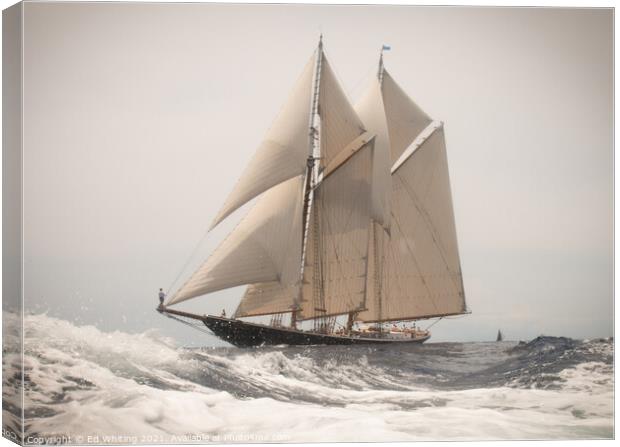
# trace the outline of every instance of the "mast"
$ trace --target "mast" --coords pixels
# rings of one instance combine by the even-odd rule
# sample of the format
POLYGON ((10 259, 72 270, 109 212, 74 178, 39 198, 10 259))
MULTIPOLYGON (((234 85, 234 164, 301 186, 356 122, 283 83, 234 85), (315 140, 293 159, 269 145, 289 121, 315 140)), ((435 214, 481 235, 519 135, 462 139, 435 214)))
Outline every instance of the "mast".
MULTIPOLYGON (((379 252, 377 225, 373 221, 372 225, 373 239, 373 252, 375 257, 374 262, 375 270, 373 275, 374 283, 374 294, 377 301, 379 320, 383 320, 382 305, 383 307, 382 299, 382 295, 381 278, 383 270, 382 267, 383 267, 381 258, 379 252)), ((382 325, 383 324, 379 323, 380 332, 382 332, 382 325)))
MULTIPOLYGON (((314 125, 311 129, 310 154, 313 162, 312 167, 313 168, 312 191, 317 184, 319 172, 315 168, 315 161, 320 159, 320 123, 317 122, 320 118, 318 111, 318 104, 320 96, 320 81, 322 66, 322 59, 323 47, 321 34, 319 39, 315 85, 313 104, 312 119, 315 120, 314 125)), ((326 314, 325 303, 324 290, 322 282, 322 275, 320 261, 320 249, 318 213, 318 207, 314 212, 310 211, 309 217, 312 221, 314 238, 313 237, 314 251, 314 272, 313 279, 315 282, 313 289, 313 305, 316 311, 326 314)), ((324 316, 320 316, 314 319, 314 327, 315 331, 325 331, 325 321, 324 316)), ((312 194, 314 200, 314 191, 312 194)))
MULTIPOLYGON (((389 224, 384 233, 375 227, 380 221, 376 217, 373 224, 373 267, 370 274, 366 309, 358 314, 361 321, 380 324, 385 321, 422 319, 431 316, 459 315, 465 311, 463 287, 451 195, 443 126, 432 126, 432 119, 404 92, 384 66, 383 52, 390 48, 383 46, 380 52, 376 78, 358 104, 357 108, 369 131, 375 133, 380 147, 387 147, 389 158, 387 171, 381 164, 380 173, 390 179, 384 184, 387 197, 389 224)), ((383 179, 378 174, 372 181, 383 179)))
MULTIPOLYGON (((299 231, 295 236, 294 244, 299 247, 299 253, 290 264, 295 273, 295 284, 282 282, 278 277, 275 281, 250 284, 242 301, 240 316, 281 312, 295 312, 290 321, 292 327, 300 321, 322 318, 330 323, 333 316, 361 310, 364 296, 368 242, 372 161, 374 137, 366 128, 350 103, 324 53, 321 38, 313 54, 312 61, 304 71, 307 88, 302 98, 307 98, 303 129, 296 133, 298 146, 303 140, 303 162, 298 209, 299 231)), ((273 242, 265 244, 261 240, 260 247, 269 247, 273 242)))
POLYGON ((315 168, 317 157, 317 148, 319 148, 319 141, 320 135, 318 123, 318 104, 320 92, 320 82, 323 51, 322 35, 321 33, 318 44, 312 96, 311 111, 309 121, 308 156, 306 166, 303 217, 302 251, 300 273, 300 282, 297 299, 292 312, 291 319, 291 327, 296 329, 297 317, 302 291, 309 227, 312 210, 313 196, 313 191, 318 175, 315 168))
POLYGON ((371 201, 371 182, 374 136, 369 132, 349 101, 325 55, 321 53, 320 68, 317 72, 319 89, 314 91, 318 98, 318 109, 313 112, 314 120, 318 120, 319 136, 313 140, 314 172, 320 174, 313 178, 310 209, 306 214, 303 287, 300 300, 301 309, 297 316, 299 320, 314 320, 314 329, 320 331, 329 330, 335 316, 360 311, 364 300, 364 284, 366 280, 366 270, 371 201))
POLYGON ((383 53, 385 48, 383 45, 382 48, 380 52, 380 56, 378 69, 377 76, 378 79, 380 84, 382 83, 383 79, 384 72, 383 53))
MULTIPOLYGON (((374 281, 374 295, 377 302, 379 319, 382 320, 382 301, 381 280, 383 263, 379 254, 379 248, 376 224, 373 221, 372 226, 373 241, 374 267, 373 277, 374 281)), ((383 44, 380 53, 379 63, 377 76, 380 88, 383 81, 384 70, 383 55, 385 47, 383 44)), ((379 331, 382 332, 382 323, 379 323, 379 331)))

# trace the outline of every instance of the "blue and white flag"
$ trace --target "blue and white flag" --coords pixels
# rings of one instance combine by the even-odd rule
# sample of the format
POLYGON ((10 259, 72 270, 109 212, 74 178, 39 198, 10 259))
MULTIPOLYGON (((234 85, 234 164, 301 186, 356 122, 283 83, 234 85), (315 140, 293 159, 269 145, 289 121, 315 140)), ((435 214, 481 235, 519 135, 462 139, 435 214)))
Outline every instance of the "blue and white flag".
POLYGON ((382 48, 382 50, 386 51, 391 50, 391 47, 389 45, 385 45, 385 43, 382 48))

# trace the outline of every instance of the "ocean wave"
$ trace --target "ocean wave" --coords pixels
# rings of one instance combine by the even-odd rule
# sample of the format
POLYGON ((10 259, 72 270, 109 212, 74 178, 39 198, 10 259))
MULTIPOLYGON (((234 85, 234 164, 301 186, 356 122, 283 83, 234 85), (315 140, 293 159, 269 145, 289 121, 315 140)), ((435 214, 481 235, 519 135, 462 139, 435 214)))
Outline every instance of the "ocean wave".
MULTIPOLYGON (((85 436, 97 437, 99 443, 127 443, 135 440, 144 443, 177 442, 234 441, 396 441, 419 440, 606 438, 613 434, 613 340, 580 341, 545 336, 519 345, 507 343, 443 343, 389 348, 381 346, 293 347, 244 349, 230 348, 183 349, 155 331, 138 334, 103 332, 92 326, 80 326, 44 315, 27 315, 24 320, 25 328, 24 353, 26 429, 28 436, 60 435, 65 443, 86 442, 85 436)), ((19 355, 8 347, 3 358, 5 388, 13 386, 11 371, 19 367, 19 355)), ((9 407, 4 412, 15 419, 16 410, 9 407)))

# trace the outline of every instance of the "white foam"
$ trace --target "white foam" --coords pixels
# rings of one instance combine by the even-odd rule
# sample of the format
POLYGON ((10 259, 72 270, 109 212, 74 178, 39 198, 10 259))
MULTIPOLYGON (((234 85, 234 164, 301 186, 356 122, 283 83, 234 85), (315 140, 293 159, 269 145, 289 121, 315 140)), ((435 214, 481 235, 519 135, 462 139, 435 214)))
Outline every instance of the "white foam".
POLYGON ((26 364, 32 385, 26 395, 26 406, 37 415, 29 420, 29 431, 37 433, 62 433, 76 439, 97 435, 103 443, 126 443, 124 436, 135 436, 135 442, 274 441, 303 442, 328 441, 389 441, 444 440, 610 438, 613 434, 613 379, 610 366, 602 363, 588 363, 564 370, 558 375, 566 382, 561 390, 520 389, 507 387, 453 391, 440 391, 414 387, 405 390, 369 388, 373 380, 390 381, 380 368, 372 367, 362 358, 358 364, 322 366, 302 354, 290 359, 281 352, 253 350, 232 356, 218 351, 203 351, 189 355, 155 333, 133 335, 120 332, 104 333, 93 327, 77 327, 67 322, 40 315, 27 317, 26 364), (269 398, 240 399, 225 391, 218 391, 182 378, 175 371, 211 372, 225 371, 242 381, 291 396, 304 392, 322 402, 331 402, 331 406, 269 398), (136 374, 158 379, 157 386, 138 383, 136 374), (135 368, 131 374, 121 369, 126 367, 135 368))

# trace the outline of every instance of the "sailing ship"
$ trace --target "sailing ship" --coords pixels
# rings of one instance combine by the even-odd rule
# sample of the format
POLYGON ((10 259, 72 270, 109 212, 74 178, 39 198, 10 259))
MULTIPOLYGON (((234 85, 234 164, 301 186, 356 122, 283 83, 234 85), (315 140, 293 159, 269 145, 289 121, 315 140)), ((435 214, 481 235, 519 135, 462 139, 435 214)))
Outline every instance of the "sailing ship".
POLYGON ((498 330, 496 341, 499 342, 503 341, 503 335, 501 331, 502 330, 498 330))
POLYGON ((237 346, 384 343, 422 343, 430 337, 430 332, 415 327, 415 321, 467 313, 452 204, 443 123, 431 119, 402 89, 383 65, 383 46, 376 75, 355 107, 350 103, 324 53, 322 37, 282 109, 214 221, 211 230, 243 205, 255 199, 254 205, 219 247, 158 310, 171 318, 187 318, 200 321, 217 336, 237 346), (243 284, 248 286, 232 317, 196 314, 170 308, 182 302, 243 284), (247 321, 243 317, 271 316, 270 324, 247 321))

